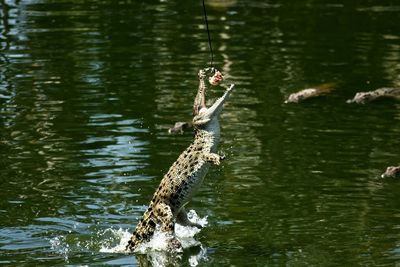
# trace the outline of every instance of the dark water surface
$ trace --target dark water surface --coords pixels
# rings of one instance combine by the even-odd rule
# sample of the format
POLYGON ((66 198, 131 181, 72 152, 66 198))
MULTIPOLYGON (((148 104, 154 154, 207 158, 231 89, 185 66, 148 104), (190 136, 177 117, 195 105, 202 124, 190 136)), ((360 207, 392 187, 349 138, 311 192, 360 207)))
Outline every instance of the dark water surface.
MULTIPOLYGON (((400 181, 379 178, 386 166, 400 164, 400 102, 388 100, 364 105, 345 104, 358 91, 400 85, 400 4, 396 1, 240 1, 231 1, 223 7, 215 7, 216 0, 208 0, 208 13, 217 65, 237 87, 222 116, 222 150, 228 157, 221 167, 211 169, 201 190, 189 205, 202 217, 208 216, 209 225, 196 236, 204 249, 197 258, 199 266, 391 266, 400 265, 400 181), (291 105, 282 103, 291 92, 323 83, 336 83, 336 89, 329 96, 291 105)), ((127 254, 101 252, 102 247, 111 248, 120 242, 122 234, 131 231, 142 214, 163 174, 191 140, 193 134, 169 135, 166 131, 175 121, 190 120, 192 103, 197 87, 197 71, 208 63, 209 57, 200 1, 130 1, 36 0, 30 1, 0 0, 0 265, 13 266, 93 266, 146 265, 146 259, 127 254)), ((194 247, 174 262, 179 266, 197 265, 190 257, 199 253, 194 247)), ((210 92, 210 98, 222 94, 220 89, 210 92)))

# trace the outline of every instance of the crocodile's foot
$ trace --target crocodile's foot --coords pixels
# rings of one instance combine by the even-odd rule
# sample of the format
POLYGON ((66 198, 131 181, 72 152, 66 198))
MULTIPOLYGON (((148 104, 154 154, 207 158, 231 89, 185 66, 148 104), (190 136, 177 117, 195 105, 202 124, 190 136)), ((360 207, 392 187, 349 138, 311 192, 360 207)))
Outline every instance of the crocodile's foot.
POLYGON ((226 158, 225 155, 219 155, 215 153, 207 153, 209 154, 205 154, 204 157, 206 161, 215 165, 220 165, 221 161, 225 159, 226 158))

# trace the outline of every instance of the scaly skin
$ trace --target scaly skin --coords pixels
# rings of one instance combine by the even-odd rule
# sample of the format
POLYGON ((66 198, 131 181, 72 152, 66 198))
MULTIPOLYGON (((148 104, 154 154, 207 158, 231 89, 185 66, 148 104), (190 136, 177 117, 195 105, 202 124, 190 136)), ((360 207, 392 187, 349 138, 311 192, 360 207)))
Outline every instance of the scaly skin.
POLYGON ((400 89, 398 88, 380 88, 373 91, 365 92, 357 92, 353 99, 347 100, 347 103, 350 103, 365 104, 369 102, 373 101, 379 98, 385 97, 390 98, 400 98, 400 89))
POLYGON ((387 167, 386 171, 380 176, 383 178, 400 178, 400 166, 389 166, 391 167, 387 167))
POLYGON ((318 97, 321 96, 325 95, 329 93, 335 89, 336 85, 335 83, 325 83, 317 86, 313 88, 307 88, 302 90, 295 93, 290 94, 288 98, 286 99, 284 103, 299 103, 310 98, 318 97))
MULTIPOLYGON (((148 208, 139 222, 128 243, 127 249, 133 251, 142 243, 150 240, 154 233, 157 225, 159 223, 161 231, 170 234, 172 237, 174 233, 175 221, 183 225, 200 226, 189 221, 184 207, 190 200, 193 195, 201 185, 210 165, 219 165, 224 158, 216 153, 220 137, 220 129, 218 119, 223 108, 223 104, 228 98, 233 87, 233 84, 227 89, 222 97, 218 99, 211 107, 207 108, 205 104, 205 98, 206 84, 205 86, 206 73, 214 69, 204 69, 199 71, 199 80, 200 82, 197 95, 194 102, 193 111, 194 117, 192 123, 195 130, 195 136, 194 140, 190 145, 177 159, 163 178, 150 203, 148 208)), ((181 246, 177 239, 173 237, 170 243, 171 249, 179 249, 181 246)))

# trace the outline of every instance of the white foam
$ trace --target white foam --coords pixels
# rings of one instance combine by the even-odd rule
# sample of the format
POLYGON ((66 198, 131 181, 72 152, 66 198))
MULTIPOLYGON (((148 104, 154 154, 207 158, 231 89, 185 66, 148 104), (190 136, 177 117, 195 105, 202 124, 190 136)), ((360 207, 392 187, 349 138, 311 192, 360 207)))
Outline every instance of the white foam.
MULTIPOLYGON (((106 229, 102 235, 110 235, 109 240, 103 240, 103 243, 100 249, 100 252, 111 253, 126 253, 126 246, 132 234, 128 230, 118 229, 106 229), (116 241, 116 239, 120 241, 117 245, 112 246, 112 240, 116 241)), ((168 251, 168 244, 172 237, 171 235, 164 233, 160 231, 159 226, 157 226, 156 230, 152 238, 147 242, 139 245, 135 252, 142 254, 148 253, 150 251, 168 251)), ((184 226, 177 224, 175 226, 175 231, 176 237, 182 245, 183 249, 191 247, 200 245, 199 241, 195 240, 194 236, 202 230, 200 228, 188 226, 184 226)), ((188 218, 192 223, 200 224, 203 228, 208 224, 207 217, 200 218, 194 210, 190 210, 188 213, 188 218)))
MULTIPOLYGON (((183 248, 187 248, 200 245, 200 244, 201 243, 194 239, 194 236, 202 230, 196 227, 187 226, 183 226, 179 224, 175 224, 175 232, 176 236, 181 243, 183 248)), ((207 217, 200 218, 194 210, 190 210, 188 213, 188 218, 191 222, 199 225, 203 227, 204 227, 208 224, 207 217)))
MULTIPOLYGON (((82 242, 78 240, 70 240, 67 235, 60 235, 50 239, 51 248, 61 254, 64 258, 67 263, 69 255, 72 251, 79 250, 94 250, 100 244, 99 252, 106 253, 128 253, 126 246, 132 234, 128 229, 117 229, 109 228, 93 233, 94 239, 82 242)), ((168 251, 168 244, 172 237, 171 235, 161 232, 158 225, 156 230, 150 241, 139 245, 135 252, 141 254, 146 254, 147 259, 151 262, 153 266, 165 266, 172 261, 180 262, 181 258, 181 254, 177 254, 172 258, 168 251)), ((199 246, 200 250, 196 255, 191 255, 188 260, 189 266, 197 266, 201 260, 206 259, 206 249, 202 247, 200 242, 195 239, 195 235, 199 233, 201 229, 194 227, 175 224, 175 236, 182 245, 183 249, 195 246, 199 246)), ((193 209, 188 212, 188 219, 193 223, 200 225, 204 227, 208 224, 207 217, 200 218, 193 209)))
POLYGON ((109 228, 111 229, 105 229, 104 233, 109 232, 110 236, 111 234, 110 240, 119 239, 119 244, 113 247, 108 247, 111 245, 109 244, 104 244, 104 243, 101 245, 100 252, 111 253, 125 253, 126 251, 126 246, 131 236, 131 234, 128 230, 118 229, 118 230, 109 228))
POLYGON ((201 248, 199 253, 195 255, 191 255, 188 260, 189 265, 192 267, 194 267, 198 265, 200 261, 204 260, 208 259, 207 258, 206 254, 207 250, 201 246, 200 248, 201 248))
POLYGON ((167 251, 168 249, 168 244, 169 240, 173 237, 169 235, 160 231, 158 224, 156 230, 154 233, 153 237, 147 242, 141 243, 135 250, 136 253, 145 254, 150 251, 167 251))

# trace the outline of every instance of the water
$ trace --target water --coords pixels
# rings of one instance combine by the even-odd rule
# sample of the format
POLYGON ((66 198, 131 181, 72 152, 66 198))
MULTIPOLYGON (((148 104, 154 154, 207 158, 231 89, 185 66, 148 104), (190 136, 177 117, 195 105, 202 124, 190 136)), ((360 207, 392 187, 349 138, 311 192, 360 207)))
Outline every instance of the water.
MULTIPOLYGON (((387 166, 400 164, 400 102, 388 100, 362 105, 350 105, 345 102, 357 92, 371 90, 384 86, 398 86, 400 82, 400 27, 398 23, 400 7, 395 1, 295 1, 225 1, 225 5, 216 5, 216 0, 207 1, 216 66, 237 86, 222 116, 222 142, 220 148, 228 157, 221 167, 210 170, 200 191, 189 205, 202 218, 207 218, 208 224, 198 233, 187 234, 194 243, 179 258, 156 252, 143 256, 122 253, 119 248, 128 237, 142 214, 162 176, 192 138, 192 134, 170 135, 166 131, 176 121, 190 120, 192 103, 197 87, 197 71, 210 61, 201 4, 190 1, 123 1, 42 0, 30 1, 0 0, 0 7, 0 216, 0 264, 7 266, 122 266, 170 265, 197 266, 395 266, 400 261, 400 183, 394 179, 381 179, 380 175, 387 166), (289 94, 298 90, 323 83, 336 83, 336 89, 328 96, 293 105, 282 103, 289 94)), ((223 90, 215 89, 209 93, 210 98, 221 95, 223 90)))

